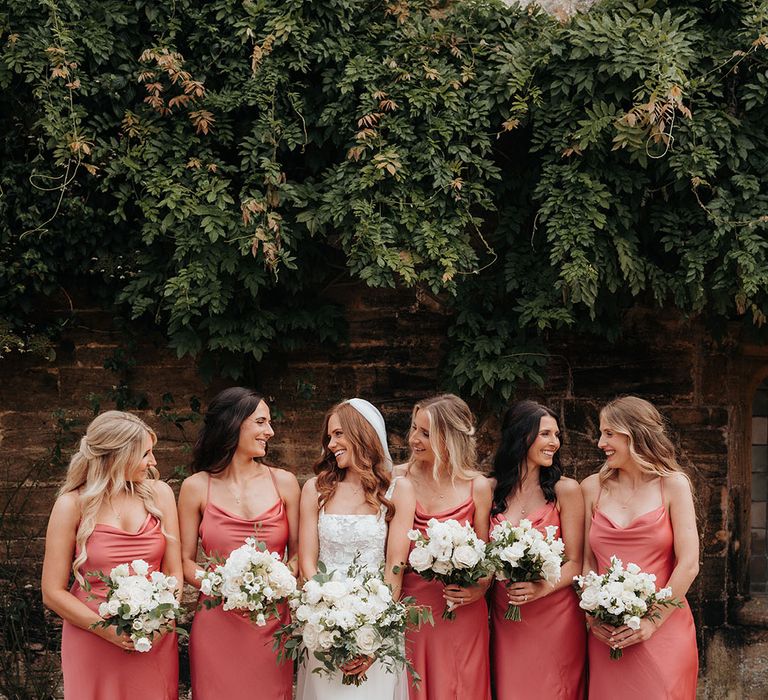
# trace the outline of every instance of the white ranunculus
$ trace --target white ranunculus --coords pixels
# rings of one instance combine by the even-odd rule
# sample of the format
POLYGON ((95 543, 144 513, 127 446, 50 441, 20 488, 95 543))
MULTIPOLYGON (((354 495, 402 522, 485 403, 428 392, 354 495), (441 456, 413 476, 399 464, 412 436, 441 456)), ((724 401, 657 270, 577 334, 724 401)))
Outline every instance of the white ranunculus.
POLYGON ((131 567, 136 574, 140 576, 146 576, 149 570, 149 566, 146 561, 140 559, 131 561, 131 567))
POLYGON ((148 652, 151 650, 152 646, 150 639, 146 637, 140 637, 134 641, 134 649, 138 652, 148 652))
POLYGON ((110 573, 110 578, 114 579, 126 577, 130 575, 128 564, 121 564, 112 569, 110 573))
POLYGON ((302 632, 302 640, 307 649, 311 652, 315 651, 318 647, 319 643, 319 639, 320 629, 316 626, 312 624, 306 624, 302 632))

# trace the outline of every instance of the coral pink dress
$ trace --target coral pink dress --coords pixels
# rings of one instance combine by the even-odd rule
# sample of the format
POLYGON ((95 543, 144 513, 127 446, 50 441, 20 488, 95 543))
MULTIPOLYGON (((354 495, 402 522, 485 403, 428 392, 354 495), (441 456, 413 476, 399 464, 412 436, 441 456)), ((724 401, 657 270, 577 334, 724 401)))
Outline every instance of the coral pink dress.
MULTIPOLYGON (((698 657, 694 621, 687 601, 683 600, 684 607, 673 611, 649 640, 623 649, 623 658, 616 660, 610 660, 609 647, 590 634, 588 644, 589 668, 589 700, 612 700, 619 696, 624 700, 695 700, 698 670, 698 657)), ((626 565, 631 562, 637 564, 644 572, 655 573, 657 588, 665 587, 675 566, 674 539, 671 521, 663 500, 663 481, 662 477, 662 505, 638 517, 625 528, 620 527, 598 509, 599 499, 594 508, 589 537, 590 546, 596 558, 599 572, 604 572, 610 564, 610 555, 616 555, 626 565)))
MULTIPOLYGON (((63 621, 61 654, 64 680, 64 695, 67 700, 145 700, 178 700, 178 658, 176 633, 170 633, 154 640, 152 649, 148 652, 126 651, 88 631, 63 621)), ((166 543, 159 520, 148 514, 139 532, 129 533, 119 528, 104 524, 97 524, 86 542, 87 559, 78 570, 93 587, 88 594, 76 581, 70 592, 96 612, 106 596, 106 587, 98 578, 87 576, 86 572, 100 571, 107 575, 115 566, 143 558, 150 566, 150 570, 161 570, 166 543), (87 600, 93 594, 95 599, 87 600)))
MULTIPOLYGON (((565 587, 545 597, 521 606, 522 621, 515 622, 503 619, 509 603, 505 583, 497 581, 493 585, 491 597, 491 664, 495 697, 499 700, 540 697, 549 700, 584 700, 586 687, 586 629, 583 611, 579 607, 578 597, 572 587, 565 587)), ((534 526, 543 532, 547 526, 562 526, 555 501, 547 504, 529 518, 534 526)), ((500 514, 492 517, 491 528, 506 518, 500 514)))
MULTIPOLYGON (((457 608, 455 620, 443 620, 441 616, 444 609, 443 584, 437 581, 428 581, 412 572, 406 572, 403 581, 403 596, 413 596, 419 605, 431 605, 434 619, 434 627, 427 624, 417 631, 410 631, 406 637, 406 652, 421 680, 418 688, 409 682, 409 700, 490 700, 489 644, 488 613, 486 601, 482 598, 474 603, 457 608)), ((458 506, 435 514, 425 513, 417 502, 413 527, 424 532, 431 517, 443 522, 452 518, 463 524, 467 522, 474 526, 475 506, 471 492, 469 498, 458 506)))
MULTIPOLYGON (((292 692, 293 664, 289 662, 279 664, 273 648, 273 635, 287 619, 287 610, 283 609, 282 621, 270 617, 265 626, 259 627, 237 611, 225 611, 220 607, 207 609, 201 604, 195 615, 190 637, 190 659, 193 700, 252 700, 256 698, 275 700, 290 700, 292 692)), ((252 536, 265 543, 269 551, 285 555, 289 536, 287 515, 272 474, 270 470, 277 497, 275 504, 253 520, 241 518, 213 504, 210 499, 210 477, 207 501, 199 529, 202 547, 205 555, 225 558, 252 536)))

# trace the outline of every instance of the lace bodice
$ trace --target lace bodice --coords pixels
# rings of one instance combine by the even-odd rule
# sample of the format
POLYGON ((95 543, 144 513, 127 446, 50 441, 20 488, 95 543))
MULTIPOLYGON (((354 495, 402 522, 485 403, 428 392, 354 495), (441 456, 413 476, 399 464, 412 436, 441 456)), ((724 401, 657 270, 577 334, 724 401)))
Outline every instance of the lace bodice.
MULTIPOLYGON (((378 571, 384 563, 387 532, 387 523, 385 519, 385 510, 383 506, 379 514, 327 514, 322 508, 318 517, 319 558, 325 565, 328 571, 337 570, 345 574, 355 557, 359 555, 357 560, 360 565, 372 571, 378 571)), ((387 498, 391 497, 396 479, 394 479, 386 494, 387 498)))

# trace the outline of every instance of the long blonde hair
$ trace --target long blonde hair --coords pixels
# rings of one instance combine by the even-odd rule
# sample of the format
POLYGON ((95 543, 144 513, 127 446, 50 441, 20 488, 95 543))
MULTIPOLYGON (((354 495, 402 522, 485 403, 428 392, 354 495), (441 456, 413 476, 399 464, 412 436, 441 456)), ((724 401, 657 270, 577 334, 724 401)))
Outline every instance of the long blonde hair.
MULTIPOLYGON (((130 472, 143 459, 144 439, 149 435, 154 446, 157 440, 156 434, 147 424, 132 414, 120 411, 108 411, 99 415, 90 423, 77 451, 70 461, 65 481, 58 494, 78 492, 80 519, 76 535, 76 555, 72 567, 76 580, 82 584, 84 580, 78 569, 87 559, 86 543, 96 524, 96 517, 105 499, 111 499, 128 489, 139 495, 147 511, 158 519, 162 527, 162 513, 155 502, 153 485, 148 481, 132 483, 129 479, 130 472)), ((158 479, 160 474, 154 467, 150 467, 147 473, 147 479, 158 479)))
MULTIPOLYGON (((433 479, 438 479, 442 467, 445 462, 453 481, 457 478, 470 481, 481 474, 476 468, 477 461, 475 432, 473 416, 467 404, 459 397, 453 394, 443 394, 416 403, 412 413, 412 426, 419 411, 424 411, 428 417, 430 426, 429 437, 430 445, 435 456, 433 468, 433 479)), ((413 453, 409 460, 409 468, 414 465, 413 453)))
POLYGON ((324 506, 332 497, 339 482, 343 480, 344 470, 337 465, 335 457, 328 447, 330 440, 328 433, 328 424, 331 417, 336 414, 345 437, 349 444, 353 463, 358 469, 366 503, 378 510, 383 506, 385 510, 385 518, 388 523, 394 515, 394 506, 386 496, 390 483, 390 475, 386 466, 387 462, 380 440, 373 426, 349 403, 343 402, 331 408, 324 418, 322 438, 322 454, 320 459, 314 466, 319 507, 324 506))
MULTIPOLYGON (((627 436, 629 452, 632 458, 640 467, 641 471, 647 474, 664 477, 679 473, 683 474, 690 483, 690 479, 677 460, 675 446, 667 434, 665 422, 658 410, 649 401, 633 396, 624 396, 616 399, 605 405, 600 413, 600 420, 609 426, 614 432, 627 436)), ((616 475, 617 470, 604 463, 599 472, 599 481, 601 486, 616 475)))

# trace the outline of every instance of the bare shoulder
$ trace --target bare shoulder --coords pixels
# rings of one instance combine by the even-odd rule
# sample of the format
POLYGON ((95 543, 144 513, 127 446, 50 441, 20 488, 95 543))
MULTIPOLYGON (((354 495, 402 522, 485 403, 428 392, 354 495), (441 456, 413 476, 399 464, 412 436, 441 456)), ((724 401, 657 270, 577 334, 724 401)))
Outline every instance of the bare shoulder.
POLYGON ((583 480, 580 485, 582 491, 585 495, 592 496, 596 496, 599 491, 600 486, 599 479, 599 475, 596 473, 590 475, 583 480))
POLYGON ((567 497, 581 494, 581 489, 578 481, 572 478, 566 477, 562 477, 555 483, 555 493, 558 498, 567 497))
POLYGON ((405 463, 393 466, 392 475, 394 477, 407 477, 409 472, 409 467, 408 463, 405 463))
POLYGON ((294 473, 287 469, 274 467, 270 467, 277 483, 281 487, 299 489, 298 479, 294 473))
POLYGON ((317 495, 316 481, 316 477, 313 476, 305 482, 302 488, 302 493, 313 494, 317 495))
POLYGON ((63 525, 67 523, 77 523, 80 518, 80 506, 78 493, 75 491, 70 491, 59 496, 55 501, 51 515, 51 520, 55 519, 59 524, 63 525))
POLYGON ((152 481, 152 484, 155 497, 165 498, 174 496, 172 487, 166 482, 160 479, 156 479, 152 481))
POLYGON ((492 479, 482 475, 480 475, 473 478, 473 486, 476 494, 491 497, 493 492, 493 488, 492 479))
POLYGON ((185 496, 192 497, 198 496, 203 498, 207 492, 208 484, 210 476, 207 472, 198 472, 191 475, 182 481, 181 491, 185 496))
POLYGON ((393 500, 397 500, 415 498, 415 491, 414 486, 410 479, 405 476, 397 477, 396 485, 393 492, 393 500))
POLYGON ((690 480, 683 472, 677 472, 663 477, 663 485, 669 496, 673 498, 688 498, 692 497, 692 492, 690 480))

